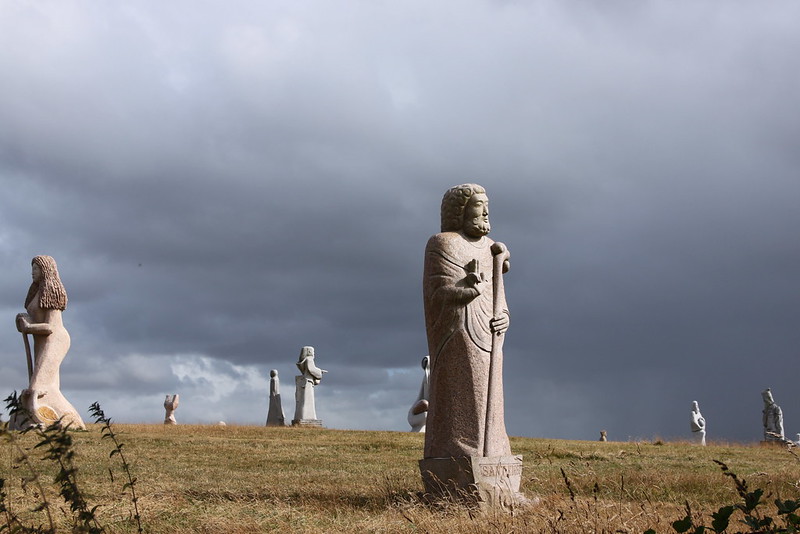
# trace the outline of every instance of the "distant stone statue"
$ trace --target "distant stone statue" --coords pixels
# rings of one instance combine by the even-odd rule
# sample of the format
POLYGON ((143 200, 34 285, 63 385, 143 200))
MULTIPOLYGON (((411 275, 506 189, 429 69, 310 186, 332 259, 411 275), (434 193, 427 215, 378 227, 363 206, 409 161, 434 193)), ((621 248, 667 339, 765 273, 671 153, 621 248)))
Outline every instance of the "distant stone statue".
POLYGON ((177 425, 177 421, 174 414, 175 410, 178 408, 179 402, 179 396, 180 395, 176 394, 171 396, 166 394, 166 398, 164 402, 165 414, 164 424, 169 425, 177 425))
POLYGON ((315 403, 314 387, 320 383, 323 374, 328 372, 317 367, 315 363, 314 348, 310 346, 305 346, 301 350, 298 362, 296 364, 302 374, 295 377, 296 383, 296 391, 295 395, 296 405, 295 416, 291 425, 300 426, 322 426, 322 421, 317 418, 315 403))
POLYGON ((607 431, 605 430, 601 430, 600 432, 600 436, 599 441, 602 442, 607 442, 607 431))
POLYGON ((268 413, 266 422, 266 426, 285 426, 285 419, 281 401, 279 377, 277 369, 272 369, 270 372, 270 392, 268 413))
POLYGON ((522 468, 521 456, 512 456, 505 427, 502 376, 503 356, 502 345, 509 322, 502 276, 509 268, 507 248, 489 238, 488 198, 483 187, 475 184, 464 184, 449 189, 443 197, 441 211, 441 232, 429 238, 425 252, 423 290, 426 329, 431 362, 430 391, 424 454, 420 467, 427 493, 473 494, 483 503, 509 503, 517 500, 522 468))
POLYGON ((705 446, 706 444, 706 422, 700 411, 698 402, 693 400, 691 412, 690 428, 695 441, 699 444, 705 446))
POLYGON ((422 360, 422 368, 424 373, 419 393, 415 402, 409 410, 407 418, 413 432, 425 432, 427 415, 429 404, 428 400, 429 394, 429 377, 430 373, 429 356, 425 356, 422 360))
POLYGON ((67 307, 67 295, 58 273, 55 260, 49 256, 35 256, 32 261, 32 282, 24 303, 27 312, 16 315, 16 328, 22 333, 27 357, 29 385, 20 395, 21 404, 30 417, 17 414, 11 419, 11 428, 20 430, 32 425, 48 425, 58 422, 73 429, 85 429, 85 425, 79 414, 60 391, 60 366, 70 347, 70 337, 62 322, 62 311, 67 307), (30 347, 29 333, 33 338, 33 354, 30 347))
POLYGON ((770 388, 768 388, 762 392, 762 398, 764 402, 763 416, 762 420, 764 429, 764 441, 786 442, 785 441, 782 410, 774 401, 770 388))

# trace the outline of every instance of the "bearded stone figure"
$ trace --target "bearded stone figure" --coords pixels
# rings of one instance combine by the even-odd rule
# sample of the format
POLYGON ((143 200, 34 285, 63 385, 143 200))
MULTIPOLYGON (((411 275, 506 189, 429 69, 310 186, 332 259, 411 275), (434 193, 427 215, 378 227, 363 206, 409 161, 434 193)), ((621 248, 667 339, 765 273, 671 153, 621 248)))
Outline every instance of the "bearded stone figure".
POLYGON ((441 211, 441 232, 431 237, 426 246, 423 279, 425 319, 431 367, 424 458, 419 464, 429 493, 443 489, 435 480, 447 481, 449 493, 457 493, 465 488, 477 487, 482 501, 493 499, 517 499, 522 466, 521 457, 512 455, 505 427, 502 376, 503 355, 502 345, 510 320, 501 276, 509 269, 508 252, 505 246, 489 238, 489 201, 484 188, 476 184, 463 184, 449 189, 443 197, 441 211))
POLYGON ((22 429, 35 424, 49 425, 56 422, 74 429, 86 429, 82 418, 60 391, 60 366, 70 347, 70 337, 62 322, 62 312, 67 306, 67 295, 58 273, 55 260, 49 256, 35 256, 32 261, 32 282, 25 300, 26 313, 19 313, 16 318, 16 328, 23 334, 28 360, 29 385, 20 395, 21 404, 27 411, 29 418, 18 414, 12 419, 12 428, 22 429), (31 354, 28 334, 33 337, 33 353, 31 354))

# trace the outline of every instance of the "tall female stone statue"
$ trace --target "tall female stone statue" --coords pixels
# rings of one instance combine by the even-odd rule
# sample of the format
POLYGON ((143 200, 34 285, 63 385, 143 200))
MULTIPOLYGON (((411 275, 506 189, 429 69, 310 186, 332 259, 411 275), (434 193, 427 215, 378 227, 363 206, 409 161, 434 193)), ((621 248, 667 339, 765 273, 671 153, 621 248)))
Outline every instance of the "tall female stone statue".
POLYGON ((426 428, 427 413, 429 405, 429 390, 430 362, 429 356, 425 356, 422 361, 422 368, 424 373, 419 393, 416 400, 408 412, 407 419, 411 427, 411 432, 417 432, 424 433, 426 428))
POLYGON ((70 347, 70 337, 62 322, 62 312, 67 306, 67 295, 58 273, 55 260, 49 256, 35 256, 32 261, 32 282, 25 300, 26 313, 19 313, 16 318, 16 327, 23 335, 28 359, 29 385, 22 393, 20 397, 22 405, 28 412, 33 421, 15 416, 12 426, 19 429, 24 428, 32 424, 51 424, 57 421, 74 429, 85 429, 84 423, 78 413, 62 394, 60 390, 60 366, 70 347), (33 354, 31 355, 28 337, 29 333, 33 338, 33 354))
POLYGON ((693 401, 692 405, 690 427, 696 442, 704 446, 706 445, 706 422, 699 409, 699 405, 697 401, 693 401))
POLYGON ((320 383, 323 373, 328 372, 317 367, 315 363, 314 348, 310 346, 305 346, 301 350, 298 362, 296 364, 302 374, 295 377, 296 379, 296 410, 292 425, 299 426, 322 426, 322 421, 317 418, 315 406, 315 402, 314 387, 320 383))
POLYGON ((489 238, 489 200, 483 187, 476 184, 463 184, 449 189, 443 197, 441 209, 441 232, 429 238, 425 252, 423 290, 426 329, 431 366, 429 407, 426 432, 424 458, 419 464, 428 492, 440 492, 443 480, 452 494, 477 487, 484 501, 497 498, 517 499, 522 467, 521 456, 512 456, 505 427, 502 376, 503 355, 502 347, 510 316, 506 304, 502 275, 509 269, 507 248, 489 238))

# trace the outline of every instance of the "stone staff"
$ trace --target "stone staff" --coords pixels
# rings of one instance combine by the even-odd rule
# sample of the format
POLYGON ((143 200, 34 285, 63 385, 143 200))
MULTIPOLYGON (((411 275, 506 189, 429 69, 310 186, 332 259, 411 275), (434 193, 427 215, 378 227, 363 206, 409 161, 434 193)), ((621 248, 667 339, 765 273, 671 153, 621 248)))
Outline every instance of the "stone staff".
MULTIPOLYGON (((510 256, 508 249, 503 243, 496 242, 490 247, 493 254, 493 318, 499 317, 504 311, 503 304, 497 296, 504 294, 503 275, 503 266, 510 256)), ((504 336, 505 332, 493 333, 489 364, 489 373, 487 399, 492 399, 493 391, 502 391, 502 361, 504 336)), ((495 435, 498 431, 505 435, 504 414, 496 414, 492 402, 487 402, 486 415, 484 431, 484 457, 501 456, 504 452, 492 450, 493 441, 489 437, 495 435), (500 425, 504 428, 495 428, 500 425)))
POLYGON ((33 373, 33 363, 31 349, 29 340, 28 336, 25 332, 22 332, 22 335, 26 354, 29 384, 31 380, 33 373))

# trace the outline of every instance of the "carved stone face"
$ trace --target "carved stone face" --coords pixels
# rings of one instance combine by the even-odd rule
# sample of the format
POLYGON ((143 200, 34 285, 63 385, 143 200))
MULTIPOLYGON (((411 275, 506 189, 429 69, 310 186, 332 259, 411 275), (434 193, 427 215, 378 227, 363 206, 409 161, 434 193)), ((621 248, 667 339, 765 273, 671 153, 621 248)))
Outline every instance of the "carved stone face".
POLYGON ((38 265, 34 263, 32 266, 32 278, 33 282, 40 282, 42 279, 42 273, 41 269, 38 265))
POLYGON ((488 205, 489 201, 487 195, 480 193, 476 193, 471 196, 464 210, 463 219, 463 230, 464 234, 470 237, 478 238, 488 234, 490 230, 488 205))

